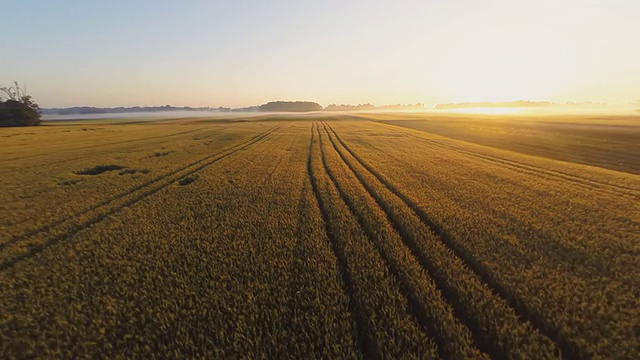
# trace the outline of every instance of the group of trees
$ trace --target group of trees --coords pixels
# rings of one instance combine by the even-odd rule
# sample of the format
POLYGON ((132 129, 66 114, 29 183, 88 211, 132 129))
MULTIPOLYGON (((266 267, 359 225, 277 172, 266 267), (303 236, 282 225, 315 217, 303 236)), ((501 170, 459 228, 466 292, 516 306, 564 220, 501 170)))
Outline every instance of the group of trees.
POLYGON ((333 103, 324 108, 325 111, 337 111, 370 110, 374 110, 376 107, 370 103, 354 105, 348 104, 342 104, 338 105, 333 103))
POLYGON ((25 126, 32 126, 39 125, 41 121, 40 107, 33 101, 31 96, 26 94, 25 90, 21 89, 16 81, 13 87, 0 87, 0 127, 25 126))
POLYGON ((259 106, 258 111, 263 112, 302 112, 319 111, 323 110, 323 107, 317 103, 308 101, 274 101, 259 106))
POLYGON ((364 104, 353 105, 349 104, 331 104, 324 108, 325 111, 349 111, 372 110, 420 110, 424 109, 424 103, 408 104, 395 104, 378 106, 368 103, 364 104))

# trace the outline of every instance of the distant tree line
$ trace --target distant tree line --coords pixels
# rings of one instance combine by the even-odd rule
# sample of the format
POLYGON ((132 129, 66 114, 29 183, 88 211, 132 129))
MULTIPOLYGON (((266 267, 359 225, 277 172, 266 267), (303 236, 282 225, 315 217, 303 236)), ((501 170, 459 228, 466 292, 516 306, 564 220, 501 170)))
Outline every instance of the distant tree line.
POLYGON ((331 104, 324 108, 319 104, 315 102, 305 101, 274 101, 258 106, 253 106, 241 108, 229 108, 219 107, 218 110, 222 112, 253 112, 257 111, 262 112, 301 112, 324 111, 352 111, 375 110, 419 110, 424 109, 424 103, 408 104, 397 104, 378 106, 369 103, 356 105, 346 104, 331 104))
POLYGON ((41 109, 43 114, 52 115, 88 114, 119 113, 142 112, 176 111, 212 111, 216 109, 209 107, 191 107, 187 106, 181 107, 176 107, 168 105, 162 106, 147 106, 143 107, 139 106, 127 107, 111 107, 113 108, 105 107, 105 108, 85 106, 64 108, 41 109))
POLYGON ((553 105, 552 103, 544 101, 535 101, 517 100, 519 101, 501 102, 473 102, 453 103, 437 104, 434 109, 454 109, 477 108, 493 107, 506 108, 534 107, 547 107, 553 105))
POLYGON ((355 105, 347 104, 331 104, 325 107, 315 102, 307 101, 274 101, 260 105, 237 108, 226 107, 220 106, 216 108, 210 107, 176 107, 168 105, 140 107, 141 106, 104 108, 85 106, 77 107, 42 109, 42 114, 49 115, 93 114, 112 113, 145 112, 168 111, 178 110, 187 111, 216 111, 228 113, 253 112, 301 112, 324 111, 354 111, 377 110, 417 110, 424 109, 424 103, 408 104, 397 104, 378 106, 368 103, 355 105))
POLYGON ((258 111, 263 112, 303 112, 320 111, 324 108, 319 104, 314 102, 306 101, 273 101, 259 106, 258 111))
POLYGON ((341 104, 339 105, 335 104, 331 104, 324 108, 324 110, 329 111, 349 111, 368 110, 372 110, 376 108, 375 106, 369 103, 365 103, 367 104, 360 104, 356 105, 348 104, 341 104))
POLYGON ((424 103, 418 103, 414 104, 397 104, 387 105, 377 106, 376 109, 389 110, 418 110, 423 109, 425 108, 424 103))
POLYGON ((13 87, 0 87, 0 127, 35 126, 41 124, 41 117, 39 105, 33 101, 31 96, 26 94, 26 92, 15 82, 13 87))
POLYGON ((252 106, 240 108, 231 108, 219 106, 218 111, 223 112, 255 112, 259 111, 259 106, 252 106))
POLYGON ((364 104, 353 105, 349 104, 340 104, 342 105, 331 104, 324 108, 325 111, 350 111, 373 110, 419 110, 424 109, 424 103, 408 104, 397 104, 377 106, 369 103, 364 104))

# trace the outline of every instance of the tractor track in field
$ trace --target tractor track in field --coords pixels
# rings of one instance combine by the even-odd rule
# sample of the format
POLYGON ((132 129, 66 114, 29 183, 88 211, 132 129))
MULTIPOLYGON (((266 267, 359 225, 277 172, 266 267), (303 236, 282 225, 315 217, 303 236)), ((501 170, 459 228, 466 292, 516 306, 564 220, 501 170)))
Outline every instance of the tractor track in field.
MULTIPOLYGON (((121 143, 114 143, 96 146, 97 147, 101 147, 109 145, 120 145, 130 143, 136 143, 126 148, 128 153, 132 150, 142 148, 149 146, 146 142, 149 140, 157 140, 152 145, 157 145, 164 144, 172 140, 171 137, 179 135, 183 135, 195 132, 199 130, 202 130, 206 128, 201 128, 195 130, 172 134, 159 137, 147 138, 140 140, 129 141, 121 143)), ((58 165, 76 161, 97 156, 108 154, 113 154, 115 151, 105 150, 97 150, 97 152, 75 157, 51 162, 47 163, 47 165, 58 165)), ((37 165, 26 166, 25 169, 32 169, 38 167, 42 165, 36 164, 37 165)))
MULTIPOLYGON (((377 124, 391 128, 396 131, 422 141, 423 142, 440 149, 444 148, 452 150, 489 162, 509 167, 517 171, 542 178, 546 176, 556 178, 571 184, 578 184, 590 189, 604 193, 613 193, 633 198, 634 199, 639 199, 638 190, 624 186, 583 178, 557 170, 553 170, 512 160, 484 154, 464 149, 460 147, 429 139, 398 129, 396 125, 375 122, 377 124)), ((402 128, 417 131, 421 131, 408 128, 402 128)), ((475 145, 479 144, 471 143, 475 145)))
POLYGON ((312 124, 309 148, 309 153, 307 161, 307 174, 311 183, 314 196, 319 206, 326 234, 330 241, 330 246, 333 253, 336 258, 343 287, 348 299, 348 304, 356 329, 359 346, 361 352, 364 358, 369 359, 380 359, 381 355, 378 350, 379 348, 375 342, 372 332, 367 323, 367 317, 356 298, 352 277, 347 262, 346 256, 331 228, 329 215, 319 190, 317 176, 314 172, 312 165, 314 137, 314 131, 315 124, 312 124))
POLYGON ((152 185, 168 177, 176 174, 202 162, 210 159, 228 151, 231 151, 257 138, 266 133, 264 132, 253 136, 249 139, 213 154, 208 155, 194 162, 188 164, 184 166, 161 175, 155 178, 122 192, 115 196, 104 200, 85 209, 63 218, 54 221, 50 223, 28 231, 21 235, 15 236, 11 239, 3 243, 0 243, 0 251, 9 246, 17 242, 42 232, 47 231, 51 228, 61 224, 74 218, 108 204, 121 198, 152 185))
MULTIPOLYGON (((334 173, 330 168, 326 161, 326 154, 322 147, 323 137, 318 126, 317 130, 320 144, 322 164, 326 173, 338 191, 340 197, 347 205, 352 216, 357 220, 358 224, 366 234, 369 241, 377 251, 378 255, 382 258, 389 272, 397 281, 407 302, 409 312, 414 321, 432 338, 438 340, 438 350, 440 355, 443 359, 448 358, 462 358, 471 356, 460 349, 451 349, 451 343, 453 339, 443 337, 433 325, 433 320, 427 315, 427 311, 418 299, 418 295, 406 279, 402 276, 401 271, 391 255, 385 251, 380 243, 375 239, 377 235, 367 225, 362 213, 348 196, 344 188, 337 179, 334 173)), ((477 349, 495 359, 496 355, 491 353, 491 350, 481 344, 477 338, 477 334, 472 334, 475 345, 477 349)), ((400 234, 392 220, 385 211, 385 213, 395 231, 400 234)), ((454 315, 457 321, 470 328, 461 317, 454 315)), ((417 259, 415 251, 409 247, 407 249, 412 256, 417 259)), ((353 171, 349 165, 343 160, 341 161, 353 171)), ((327 138, 330 136, 327 131, 327 138)), ((381 210, 385 210, 378 205, 381 210)), ((442 292, 439 287, 438 291, 442 292)))
POLYGON ((144 183, 74 214, 55 221, 47 225, 31 230, 0 245, 0 252, 4 251, 22 243, 40 236, 44 238, 42 242, 30 247, 27 251, 7 259, 0 260, 0 271, 7 270, 16 264, 33 256, 50 246, 63 240, 70 238, 82 230, 105 219, 126 207, 130 206, 187 177, 223 159, 260 142, 279 128, 279 125, 271 129, 258 134, 240 143, 190 163, 180 168, 164 174, 144 183), (47 237, 47 234, 53 232, 57 233, 47 237), (82 217, 89 217, 84 221, 82 217))
MULTIPOLYGON (((573 272, 572 267, 577 263, 583 265, 585 270, 597 276, 606 276, 611 277, 616 270, 603 264, 600 256, 597 252, 589 251, 582 247, 561 241, 561 237, 555 234, 550 233, 548 229, 542 229, 534 226, 530 223, 514 217, 512 213, 503 209, 497 212, 502 219, 507 219, 519 233, 537 232, 540 238, 544 238, 546 242, 531 242, 527 243, 528 248, 537 252, 553 263, 553 265, 569 273, 573 272)), ((480 160, 493 162, 505 159, 495 159, 478 153, 470 152, 455 146, 444 144, 439 141, 427 139, 398 129, 393 125, 381 123, 381 126, 391 127, 395 131, 423 141, 426 149, 432 149, 441 151, 445 149, 471 156, 480 158, 480 160)), ((559 181, 564 185, 574 186, 581 189, 585 189, 609 197, 613 195, 628 197, 632 200, 640 195, 635 195, 631 193, 621 192, 611 189, 606 189, 601 187, 595 188, 590 185, 582 183, 578 184, 567 179, 563 179, 559 181)), ((529 167, 526 171, 514 169, 506 164, 505 169, 511 169, 519 174, 534 175, 546 181, 556 181, 559 179, 553 175, 537 173, 534 166, 529 167)), ((399 154, 387 154, 388 157, 402 163, 411 164, 399 154)), ((374 150, 380 151, 379 147, 374 144, 370 144, 374 150)), ((513 161, 518 166, 528 166, 513 161)), ((624 282, 619 282, 619 286, 626 286, 624 282)), ((543 168, 539 168, 540 172, 547 171, 543 168)), ((616 242, 616 246, 622 246, 616 242)))
MULTIPOLYGON (((326 123, 322 123, 333 135, 337 141, 354 159, 386 188, 404 203, 438 238, 465 266, 481 279, 483 283, 491 289, 493 293, 506 302, 519 318, 529 323, 541 334, 553 341, 562 352, 564 358, 579 359, 590 358, 583 349, 577 347, 574 343, 560 335, 560 330, 549 326, 542 321, 542 316, 524 306, 522 301, 511 296, 509 291, 498 283, 481 264, 457 244, 444 228, 438 224, 421 208, 357 155, 352 150, 340 137, 330 125, 326 123)), ((337 144, 333 142, 335 149, 345 163, 356 175, 372 197, 376 198, 355 169, 349 163, 342 152, 338 150, 337 144)), ((392 215, 388 213, 390 221, 392 219, 392 215)))
MULTIPOLYGON (((538 233, 540 238, 544 238, 546 242, 527 242, 528 249, 536 251, 560 269, 569 273, 573 272, 572 267, 577 263, 583 265, 585 270, 598 276, 606 276, 611 277, 615 270, 605 265, 600 261, 602 255, 595 252, 586 250, 585 248, 561 241, 561 237, 552 233, 547 229, 537 227, 522 219, 517 218, 510 212, 503 209, 499 210, 493 209, 495 215, 507 220, 513 227, 517 234, 528 233, 538 233)), ((436 141, 410 135, 426 142, 425 149, 442 150, 446 148, 455 152, 464 152, 456 147, 444 145, 436 141)), ((590 192, 593 191, 606 196, 618 195, 634 197, 633 194, 616 192, 601 188, 596 189, 580 183, 580 189, 588 188, 590 192)), ((400 163, 411 164, 400 154, 386 154, 386 156, 400 163)), ((534 174, 534 170, 529 170, 531 175, 537 175, 545 181, 555 180, 554 176, 548 177, 538 174, 534 174)), ((369 144, 374 151, 382 150, 374 144, 369 144)), ((514 170, 519 174, 530 174, 519 170, 514 170)), ((575 185, 575 183, 563 181, 563 184, 575 185)), ((474 153, 469 153, 470 156, 475 156, 474 153)), ((617 242, 615 246, 621 246, 617 242)), ((619 285, 625 286, 624 282, 619 285)), ((395 130, 404 133, 402 130, 395 130)))
MULTIPOLYGON (((281 156, 276 164, 271 170, 265 178, 260 187, 262 189, 264 189, 269 182, 272 181, 274 175, 278 169, 282 164, 284 160, 285 156, 281 156)), ((295 143, 295 139, 292 139, 289 145, 291 145, 295 143)))
MULTIPOLYGON (((104 144, 97 145, 80 149, 74 149, 70 151, 75 151, 87 149, 102 148, 112 145, 119 145, 131 143, 136 143, 127 148, 127 151, 140 148, 144 148, 148 146, 147 141, 150 140, 157 140, 151 145, 157 145, 164 144, 172 140, 171 137, 193 133, 208 128, 204 127, 197 129, 171 134, 154 137, 104 144)), ((94 157, 107 154, 113 154, 115 151, 98 149, 97 152, 82 155, 71 158, 62 159, 57 161, 47 162, 47 166, 64 164, 76 161, 94 157)), ((203 136, 199 139, 204 139, 211 135, 217 133, 214 131, 209 132, 203 132, 197 136, 203 136)), ((37 164, 22 167, 20 168, 27 170, 39 168, 43 164, 37 164)), ((21 188, 18 186, 13 189, 21 188)), ((119 154, 123 152, 115 152, 119 154)))
MULTIPOLYGON (((119 141, 108 143, 97 144, 95 145, 83 147, 79 149, 66 149, 61 151, 74 151, 98 148, 115 145, 119 145, 143 141, 160 139, 172 137, 192 133, 201 130, 206 129, 206 127, 200 127, 200 128, 188 130, 186 131, 151 137, 147 137, 142 139, 135 139, 119 141)), ((22 160, 34 158, 51 155, 49 154, 38 154, 34 155, 14 158, 6 159, 4 160, 11 161, 22 160)), ((54 165, 81 159, 90 156, 94 156, 94 154, 79 157, 61 160, 55 162, 47 163, 49 165, 54 165)), ((26 167, 27 169, 32 168, 38 167, 40 165, 34 165, 30 167, 26 167)))

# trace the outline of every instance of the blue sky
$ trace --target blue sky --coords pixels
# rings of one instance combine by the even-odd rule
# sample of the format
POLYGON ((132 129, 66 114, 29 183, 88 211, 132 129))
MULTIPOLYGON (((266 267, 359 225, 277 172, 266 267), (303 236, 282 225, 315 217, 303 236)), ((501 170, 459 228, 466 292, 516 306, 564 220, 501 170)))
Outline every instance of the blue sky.
POLYGON ((630 102, 640 99, 640 1, 617 0, 503 1, 484 0, 468 1, 186 1, 41 1, 24 0, 2 2, 0 85, 9 85, 15 80, 21 82, 43 107, 160 105, 221 106, 245 106, 281 99, 317 101, 324 105, 331 103, 392 103, 532 100, 630 102))

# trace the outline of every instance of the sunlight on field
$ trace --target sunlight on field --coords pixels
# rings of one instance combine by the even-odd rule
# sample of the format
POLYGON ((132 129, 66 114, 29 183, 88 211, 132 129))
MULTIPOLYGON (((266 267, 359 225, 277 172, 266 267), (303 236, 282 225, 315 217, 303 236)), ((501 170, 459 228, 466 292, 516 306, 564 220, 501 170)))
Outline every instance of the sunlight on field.
POLYGON ((496 115, 522 114, 529 113, 525 109, 519 108, 502 108, 498 107, 492 108, 488 108, 472 108, 456 109, 452 109, 446 110, 446 112, 468 114, 496 115))
POLYGON ((0 67, 0 359, 276 359, 567 360, 640 359, 640 20, 640 0, 625 0, 173 1, 3 1, 0 67))
POLYGON ((638 358, 633 321, 640 316, 635 294, 640 276, 637 250, 638 202, 640 193, 636 161, 639 125, 634 119, 538 118, 508 123, 502 116, 358 113, 197 119, 136 123, 82 122, 3 130, 0 152, 0 192, 0 313, 5 314, 0 352, 6 359, 34 352, 88 358, 111 351, 115 342, 121 354, 137 355, 160 351, 192 352, 211 358, 260 354, 276 358, 303 358, 311 351, 332 358, 396 358, 401 357, 474 359, 507 358, 580 358, 602 357, 638 358))

